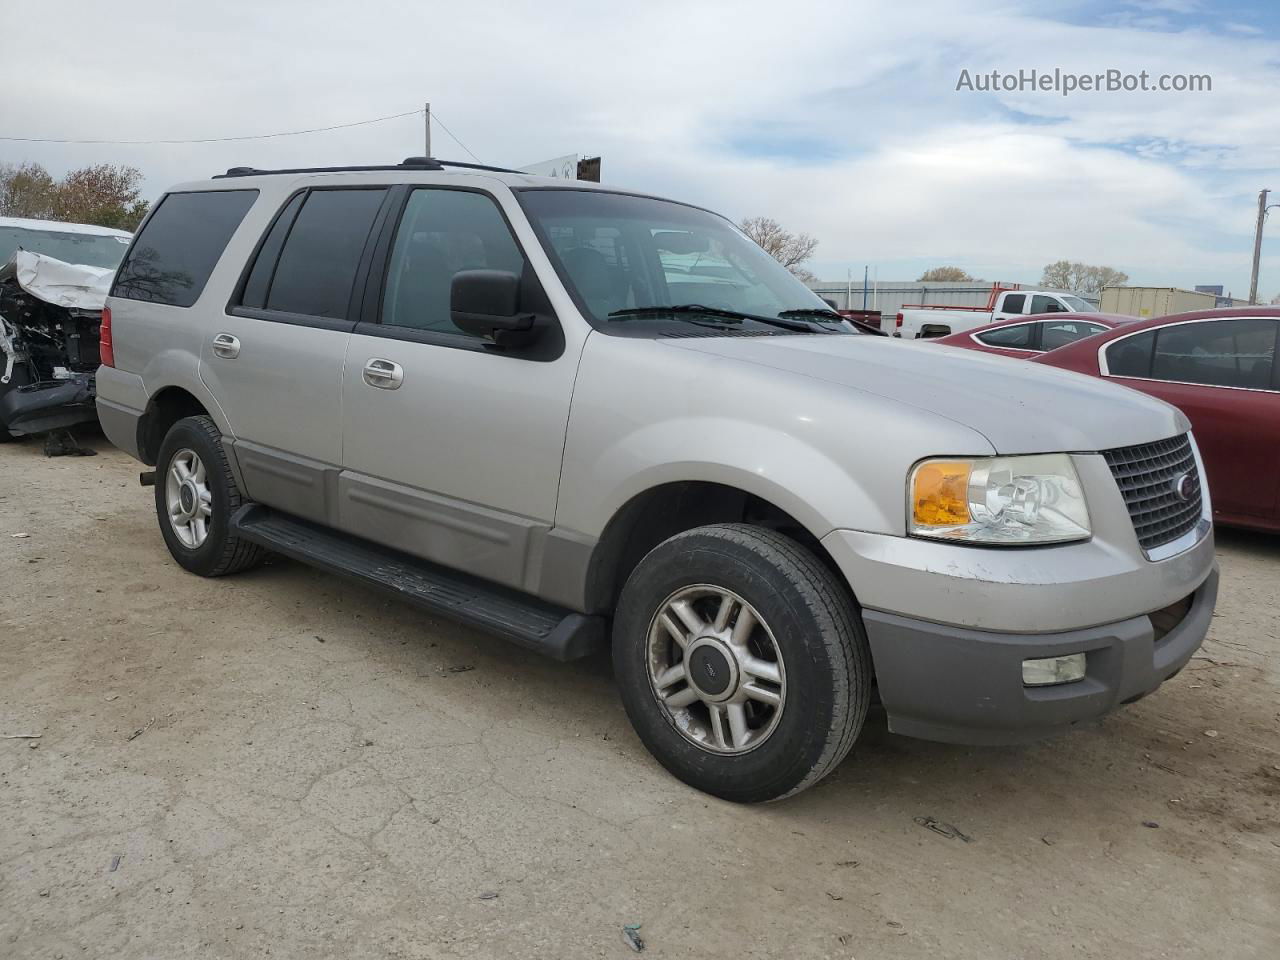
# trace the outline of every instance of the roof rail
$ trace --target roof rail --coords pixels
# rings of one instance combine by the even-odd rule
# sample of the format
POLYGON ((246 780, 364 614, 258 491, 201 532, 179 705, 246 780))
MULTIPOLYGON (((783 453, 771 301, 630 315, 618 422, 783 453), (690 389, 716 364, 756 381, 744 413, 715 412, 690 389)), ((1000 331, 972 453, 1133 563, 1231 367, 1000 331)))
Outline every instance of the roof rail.
POLYGON ((438 160, 430 157, 409 157, 400 163, 393 165, 357 165, 303 168, 262 169, 245 166, 230 167, 225 173, 215 175, 212 179, 217 179, 269 175, 385 171, 423 170, 428 171, 440 171, 448 167, 508 173, 520 172, 501 167, 455 161, 438 160))

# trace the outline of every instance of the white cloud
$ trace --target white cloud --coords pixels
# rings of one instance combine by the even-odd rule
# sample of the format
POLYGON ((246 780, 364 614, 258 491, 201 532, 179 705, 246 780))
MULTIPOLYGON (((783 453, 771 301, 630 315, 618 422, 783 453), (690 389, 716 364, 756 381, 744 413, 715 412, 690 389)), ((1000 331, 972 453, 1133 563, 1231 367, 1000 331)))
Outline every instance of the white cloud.
MULTIPOLYGON (((444 122, 486 162, 519 164, 574 151, 602 153, 607 181, 698 201, 736 216, 763 212, 820 237, 822 264, 842 277, 845 263, 891 263, 951 257, 982 265, 986 275, 1034 279, 1044 262, 1064 256, 1114 264, 1139 279, 1163 283, 1223 282, 1242 290, 1247 278, 1253 195, 1280 160, 1277 45, 1264 37, 1145 26, 1051 21, 1038 0, 993 7, 975 0, 890 5, 807 0, 689 3, 685 0, 606 6, 584 0, 480 6, 450 3, 229 2, 199 9, 147 0, 130 5, 124 37, 120 10, 86 0, 34 6, 6 23, 6 89, 5 133, 16 135, 144 139, 233 135, 329 124, 409 110, 429 99, 444 122), (1085 73, 1109 69, 1212 74, 1213 91, 1205 94, 971 94, 954 92, 961 69, 1061 68, 1085 73), (817 155, 779 156, 788 139, 822 148, 817 155)), ((56 171, 98 160, 132 163, 146 171, 152 192, 235 165, 283 166, 392 161, 422 151, 420 120, 410 119, 307 137, 230 144, 138 148, 3 144, 0 159, 37 159, 56 171)), ((1185 18, 1198 8, 1183 0, 1129 5, 1132 15, 1185 18)), ((436 154, 465 157, 437 127, 436 154)), ((1280 258, 1268 256, 1264 277, 1280 288, 1280 258)))

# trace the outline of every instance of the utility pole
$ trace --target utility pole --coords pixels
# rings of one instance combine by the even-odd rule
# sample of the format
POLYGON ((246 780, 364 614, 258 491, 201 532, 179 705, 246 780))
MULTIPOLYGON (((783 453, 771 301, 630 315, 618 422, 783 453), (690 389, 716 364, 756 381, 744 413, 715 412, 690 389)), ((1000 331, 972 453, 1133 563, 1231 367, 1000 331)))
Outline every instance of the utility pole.
POLYGON ((864 265, 864 279, 863 286, 862 309, 863 313, 867 312, 868 290, 869 266, 864 265))
POLYGON ((424 108, 425 130, 425 156, 432 157, 431 148, 431 118, 430 103, 426 102, 424 108))

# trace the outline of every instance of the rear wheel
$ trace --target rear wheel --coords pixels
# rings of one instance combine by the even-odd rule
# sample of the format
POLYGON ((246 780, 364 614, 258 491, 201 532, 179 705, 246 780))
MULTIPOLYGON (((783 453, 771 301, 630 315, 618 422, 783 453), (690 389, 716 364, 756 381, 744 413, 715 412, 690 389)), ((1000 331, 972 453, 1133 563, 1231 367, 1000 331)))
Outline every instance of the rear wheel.
POLYGON ((650 552, 634 570, 623 589, 614 626, 613 659, 627 713, 646 747, 674 775, 697 788, 729 800, 749 802, 779 799, 808 787, 830 772, 850 750, 864 719, 871 692, 872 672, 866 640, 851 600, 833 574, 810 552, 780 533, 739 523, 701 527, 672 537, 650 552))
POLYGON ((188 571, 204 576, 213 577, 242 571, 260 563, 264 555, 262 548, 234 535, 230 528, 230 517, 243 502, 223 450, 220 432, 208 416, 195 416, 176 421, 162 442, 156 466, 155 501, 161 532, 174 559, 188 571))

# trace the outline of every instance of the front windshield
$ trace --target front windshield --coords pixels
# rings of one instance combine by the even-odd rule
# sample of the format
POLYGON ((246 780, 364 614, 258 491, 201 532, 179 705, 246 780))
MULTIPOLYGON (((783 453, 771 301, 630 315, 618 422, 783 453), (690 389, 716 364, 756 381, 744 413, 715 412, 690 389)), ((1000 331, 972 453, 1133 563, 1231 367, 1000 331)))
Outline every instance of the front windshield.
MULTIPOLYGON (((620 311, 692 305, 775 319, 788 311, 817 312, 803 319, 836 326, 841 322, 827 304, 727 220, 703 210, 668 201, 592 190, 518 190, 519 198, 545 248, 591 321, 604 322, 620 311)), ((677 315, 656 318, 663 323, 679 322, 677 315)))
POLYGON ((1062 299, 1073 312, 1083 313, 1098 312, 1098 308, 1081 298, 1073 296, 1063 296, 1062 299))
POLYGON ((113 269, 119 265, 128 246, 129 238, 110 235, 85 234, 8 226, 0 226, 0 264, 7 262, 18 249, 45 255, 70 263, 113 269))

